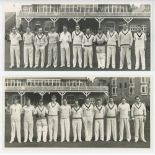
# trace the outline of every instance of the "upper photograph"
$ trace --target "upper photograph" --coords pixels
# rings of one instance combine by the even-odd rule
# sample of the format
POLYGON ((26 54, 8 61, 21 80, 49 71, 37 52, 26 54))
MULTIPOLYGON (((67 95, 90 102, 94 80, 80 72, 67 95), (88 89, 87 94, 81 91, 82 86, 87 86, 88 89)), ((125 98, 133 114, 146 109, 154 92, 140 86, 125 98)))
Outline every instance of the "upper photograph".
POLYGON ((131 71, 149 71, 151 68, 151 29, 150 25, 151 19, 151 4, 141 4, 139 1, 139 4, 135 3, 127 4, 50 4, 33 4, 9 3, 5 6, 5 48, 4 54, 5 58, 4 66, 6 71, 131 71))

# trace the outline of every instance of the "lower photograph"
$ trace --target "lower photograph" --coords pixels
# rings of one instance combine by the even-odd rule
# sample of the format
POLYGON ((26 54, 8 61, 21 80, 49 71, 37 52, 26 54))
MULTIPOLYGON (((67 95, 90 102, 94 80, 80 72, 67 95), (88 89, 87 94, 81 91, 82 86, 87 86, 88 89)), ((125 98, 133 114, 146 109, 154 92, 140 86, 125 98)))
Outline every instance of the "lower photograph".
POLYGON ((12 78, 8 77, 4 79, 5 101, 5 110, 4 147, 45 147, 54 148, 58 147, 91 148, 150 148, 150 93, 150 77, 36 77, 12 78))

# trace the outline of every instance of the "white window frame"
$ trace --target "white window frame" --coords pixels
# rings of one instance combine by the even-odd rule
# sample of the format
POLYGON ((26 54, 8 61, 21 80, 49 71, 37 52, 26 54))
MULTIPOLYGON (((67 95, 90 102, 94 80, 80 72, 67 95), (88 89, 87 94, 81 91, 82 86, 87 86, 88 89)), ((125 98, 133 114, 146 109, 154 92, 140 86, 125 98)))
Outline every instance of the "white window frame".
POLYGON ((112 96, 117 96, 117 87, 112 87, 112 96), (116 92, 113 91, 114 89, 115 91, 116 92))
POLYGON ((143 84, 147 83, 147 77, 141 77, 141 83, 143 84), (144 80, 143 81, 143 79, 144 79, 144 80))
POLYGON ((145 85, 141 85, 140 89, 141 95, 148 95, 148 85, 146 83, 145 85), (145 92, 142 91, 144 87, 145 91, 145 92))
POLYGON ((129 86, 129 95, 131 95, 135 94, 135 87, 133 86, 129 86), (132 90, 134 91, 130 92, 130 88, 134 89, 132 90))
POLYGON ((117 78, 112 78, 112 86, 117 86, 117 78))

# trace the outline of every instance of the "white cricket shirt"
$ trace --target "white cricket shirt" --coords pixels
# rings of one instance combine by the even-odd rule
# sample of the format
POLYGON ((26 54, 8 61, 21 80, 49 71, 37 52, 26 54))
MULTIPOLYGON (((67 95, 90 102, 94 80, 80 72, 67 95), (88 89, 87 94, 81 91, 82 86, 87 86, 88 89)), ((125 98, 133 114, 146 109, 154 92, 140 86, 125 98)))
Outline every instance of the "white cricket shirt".
POLYGON ((120 103, 118 106, 118 111, 120 114, 120 118, 129 118, 130 106, 128 103, 123 103, 125 104, 120 103))

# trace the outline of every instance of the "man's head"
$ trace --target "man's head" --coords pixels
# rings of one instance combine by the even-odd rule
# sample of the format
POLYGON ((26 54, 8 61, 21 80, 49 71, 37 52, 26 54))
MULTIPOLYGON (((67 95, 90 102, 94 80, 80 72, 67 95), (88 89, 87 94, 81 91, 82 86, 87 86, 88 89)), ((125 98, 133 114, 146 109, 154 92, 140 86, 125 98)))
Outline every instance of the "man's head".
POLYGON ((29 26, 28 28, 27 26, 26 31, 28 33, 31 31, 29 26))
POLYGON ((97 105, 99 106, 103 105, 102 104, 100 97, 98 100, 97 98, 97 105))
POLYGON ((86 104, 89 104, 90 102, 89 98, 86 98, 86 104))
POLYGON ((126 103, 126 98, 124 97, 123 96, 121 100, 123 104, 126 103))
POLYGON ((137 103, 140 103, 140 97, 138 96, 136 96, 135 99, 137 103))
POLYGON ((87 28, 86 30, 86 34, 90 34, 91 33, 90 28, 87 28))
POLYGON ((113 98, 111 97, 109 97, 109 103, 113 103, 113 98))
POLYGON ((27 102, 26 105, 29 106, 31 105, 31 101, 30 98, 27 98, 27 102))
POLYGON ((53 94, 51 98, 54 103, 56 100, 56 96, 54 95, 53 94))
POLYGON ((39 27, 38 32, 40 35, 43 31, 43 29, 41 28, 40 29, 39 27))
POLYGON ((65 24, 63 27, 63 32, 67 32, 67 26, 65 24))
POLYGON ((121 26, 123 26, 123 30, 126 30, 128 27, 126 23, 125 23, 121 26))
POLYGON ((104 32, 103 31, 100 27, 98 30, 99 35, 100 34, 104 32))
POLYGON ((42 106, 43 106, 43 99, 40 99, 39 101, 39 105, 42 106))
POLYGON ((142 26, 140 25, 138 25, 137 30, 139 32, 143 31, 142 30, 142 26))
POLYGON ((109 31, 110 29, 110 32, 113 32, 114 28, 111 24, 109 31))
POLYGON ((14 100, 14 104, 18 104, 19 102, 19 98, 15 97, 14 100))
POLYGON ((55 27, 53 25, 50 30, 52 31, 50 32, 55 32, 55 27))
POLYGON ((80 30, 80 26, 77 24, 75 28, 77 32, 78 31, 80 30))
POLYGON ((67 98, 64 98, 63 101, 63 105, 67 105, 67 98))
POLYGON ((12 30, 13 33, 16 33, 16 27, 13 27, 12 30))
POLYGON ((79 106, 79 102, 77 98, 75 101, 75 106, 79 106))

